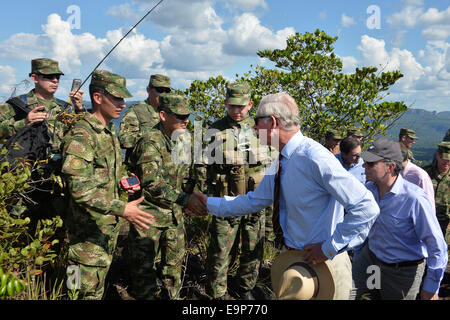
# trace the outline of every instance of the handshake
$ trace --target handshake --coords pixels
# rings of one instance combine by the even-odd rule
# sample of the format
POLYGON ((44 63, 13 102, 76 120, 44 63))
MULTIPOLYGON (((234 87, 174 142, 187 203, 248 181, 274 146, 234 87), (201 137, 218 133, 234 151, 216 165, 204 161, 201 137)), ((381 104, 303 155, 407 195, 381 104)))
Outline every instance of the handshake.
POLYGON ((185 213, 189 215, 190 216, 206 216, 208 213, 206 205, 207 201, 207 196, 203 194, 194 191, 189 197, 185 208, 185 213))

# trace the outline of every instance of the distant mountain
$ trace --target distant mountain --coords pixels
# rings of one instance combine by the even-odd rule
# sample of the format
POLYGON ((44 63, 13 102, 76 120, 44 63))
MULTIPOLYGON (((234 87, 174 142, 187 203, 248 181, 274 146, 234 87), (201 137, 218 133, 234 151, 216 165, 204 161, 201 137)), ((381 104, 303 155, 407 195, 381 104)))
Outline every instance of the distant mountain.
POLYGON ((447 131, 450 127, 450 111, 440 112, 432 112, 421 109, 408 109, 399 120, 395 122, 394 126, 387 130, 387 137, 395 141, 398 141, 398 135, 401 128, 409 128, 415 130, 418 137, 419 138, 413 146, 412 149, 415 159, 422 161, 422 165, 425 165, 431 162, 437 149, 437 144, 442 141, 447 131))

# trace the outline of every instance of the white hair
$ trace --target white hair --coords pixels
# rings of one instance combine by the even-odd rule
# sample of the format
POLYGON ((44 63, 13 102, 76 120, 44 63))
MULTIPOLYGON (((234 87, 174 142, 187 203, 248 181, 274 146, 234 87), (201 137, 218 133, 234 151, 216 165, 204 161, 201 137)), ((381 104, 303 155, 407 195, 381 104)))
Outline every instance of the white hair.
POLYGON ((285 93, 277 93, 268 95, 262 98, 259 104, 258 109, 256 113, 257 116, 268 116, 272 115, 277 118, 280 119, 282 128, 286 130, 296 127, 300 126, 300 118, 298 114, 298 107, 294 98, 289 95, 285 93))

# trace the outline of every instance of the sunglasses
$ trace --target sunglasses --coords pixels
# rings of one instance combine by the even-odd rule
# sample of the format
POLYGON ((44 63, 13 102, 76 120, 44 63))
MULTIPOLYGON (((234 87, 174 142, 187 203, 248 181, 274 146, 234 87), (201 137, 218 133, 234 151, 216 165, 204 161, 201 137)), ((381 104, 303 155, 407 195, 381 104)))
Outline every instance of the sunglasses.
POLYGON ((351 155, 354 157, 360 158, 361 156, 361 154, 360 153, 356 153, 351 155))
POLYGON ((184 121, 188 119, 190 115, 190 114, 183 115, 177 114, 169 110, 164 109, 163 111, 174 116, 177 120, 182 121, 184 121))
POLYGON ((171 89, 170 88, 162 87, 153 87, 159 94, 164 93, 170 93, 171 91, 171 89))
POLYGON ((50 80, 56 79, 59 80, 61 76, 60 74, 38 74, 45 79, 50 80))
POLYGON ((254 123, 257 124, 259 119, 269 118, 272 116, 255 116, 254 119, 254 123))

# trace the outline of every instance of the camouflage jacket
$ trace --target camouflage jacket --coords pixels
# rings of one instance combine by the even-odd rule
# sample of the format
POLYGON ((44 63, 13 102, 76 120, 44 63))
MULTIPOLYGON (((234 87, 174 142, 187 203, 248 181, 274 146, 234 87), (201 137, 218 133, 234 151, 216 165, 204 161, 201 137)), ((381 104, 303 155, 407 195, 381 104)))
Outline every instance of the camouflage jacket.
POLYGON ((137 104, 133 105, 127 108, 121 120, 118 136, 121 148, 126 149, 133 148, 140 137, 144 136, 145 130, 149 130, 160 121, 159 115, 154 109, 148 102, 147 100, 137 104))
POLYGON ((254 122, 252 118, 248 117, 238 122, 227 116, 213 123, 209 129, 213 133, 210 138, 206 141, 204 163, 205 164, 196 166, 196 173, 201 186, 206 184, 207 191, 203 186, 203 191, 215 196, 222 196, 226 195, 235 196, 246 193, 255 189, 264 176, 266 166, 265 165, 272 162, 269 148, 265 146, 261 146, 252 129, 254 122))
MULTIPOLYGON (((177 163, 172 156, 175 152, 178 143, 173 142, 165 131, 161 123, 159 123, 151 129, 148 134, 139 139, 131 156, 130 162, 141 182, 141 189, 145 198, 141 205, 142 210, 150 213, 155 216, 155 222, 152 226, 159 227, 164 227, 176 224, 183 223, 182 212, 182 206, 186 205, 189 196, 192 192, 190 173, 191 171, 191 157, 189 157, 187 163, 177 163)), ((182 144, 182 140, 178 140, 182 144)))
MULTIPOLYGON (((36 97, 33 89, 26 94, 27 101, 26 102, 32 110, 38 106, 45 106, 45 112, 49 113, 48 125, 52 147, 53 150, 58 150, 64 134, 64 126, 62 122, 56 120, 56 116, 62 109, 65 103, 64 101, 54 98, 51 100, 47 100, 36 97), (53 140, 53 135, 55 128, 56 125, 56 134, 53 140)), ((25 118, 18 116, 14 107, 7 103, 5 103, 0 105, 0 139, 7 139, 14 135, 18 131, 25 127, 25 118)))
POLYGON ((67 186, 70 200, 67 226, 71 234, 88 233, 100 229, 106 225, 118 223, 118 217, 123 215, 126 203, 119 198, 119 183, 123 177, 121 151, 112 122, 107 128, 99 120, 90 113, 86 113, 83 118, 75 124, 64 139, 63 144, 63 161, 62 170, 67 186))
POLYGON ((436 162, 434 164, 424 167, 424 169, 429 175, 432 181, 435 193, 436 212, 438 219, 450 218, 450 173, 442 174, 439 173, 436 166, 436 162))

